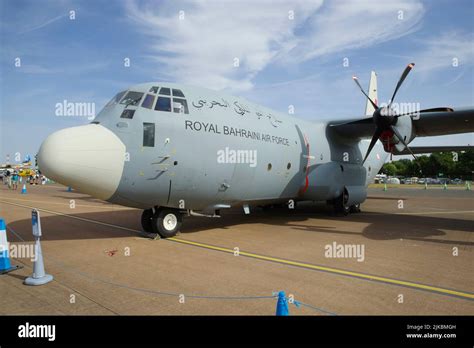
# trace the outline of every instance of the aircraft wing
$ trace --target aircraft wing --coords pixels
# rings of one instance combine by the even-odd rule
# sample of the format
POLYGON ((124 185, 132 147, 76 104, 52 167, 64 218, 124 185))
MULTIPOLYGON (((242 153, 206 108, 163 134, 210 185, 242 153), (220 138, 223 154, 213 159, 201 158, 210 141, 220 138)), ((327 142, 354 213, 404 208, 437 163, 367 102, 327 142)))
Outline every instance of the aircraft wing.
MULTIPOLYGON (((412 153, 417 154, 424 154, 438 152, 457 152, 462 151, 473 150, 474 146, 410 146, 410 149, 412 153)), ((395 148, 393 154, 396 155, 410 155, 410 150, 409 152, 406 148, 402 151, 397 151, 395 148)))
MULTIPOLYGON (((474 108, 461 109, 450 111, 424 113, 412 118, 413 125, 416 136, 434 136, 474 132, 474 108)), ((366 117, 358 119, 333 121, 328 122, 330 130, 343 137, 358 139, 367 138, 371 138, 376 129, 372 117, 366 117)))

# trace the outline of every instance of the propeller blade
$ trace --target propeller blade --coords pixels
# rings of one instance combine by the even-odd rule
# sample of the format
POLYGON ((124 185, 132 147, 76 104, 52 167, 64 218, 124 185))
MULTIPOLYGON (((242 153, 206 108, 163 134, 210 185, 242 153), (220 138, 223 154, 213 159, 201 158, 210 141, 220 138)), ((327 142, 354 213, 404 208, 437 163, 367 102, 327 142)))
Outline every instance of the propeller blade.
POLYGON ((378 140, 383 131, 383 129, 379 128, 377 128, 372 138, 369 146, 363 161, 362 164, 364 164, 370 153, 373 148, 378 140))
POLYGON ((415 64, 416 63, 412 63, 408 64, 401 76, 398 82, 394 92, 391 99, 390 98, 389 107, 391 105, 400 87, 410 71, 411 71, 415 64))
POLYGON ((421 110, 413 112, 406 113, 398 115, 395 116, 397 117, 411 115, 420 113, 439 112, 454 112, 454 109, 447 107, 440 107, 436 108, 433 108, 421 110))
POLYGON ((355 76, 352 77, 355 82, 359 87, 361 91, 366 97, 370 102, 376 111, 378 108, 378 107, 371 99, 366 93, 363 89, 359 82, 357 77, 355 76))
POLYGON ((403 137, 399 132, 397 128, 393 126, 390 126, 391 130, 393 131, 395 135, 399 140, 406 148, 409 151, 416 161, 418 160, 418 159, 409 147, 407 143, 405 141, 403 137))

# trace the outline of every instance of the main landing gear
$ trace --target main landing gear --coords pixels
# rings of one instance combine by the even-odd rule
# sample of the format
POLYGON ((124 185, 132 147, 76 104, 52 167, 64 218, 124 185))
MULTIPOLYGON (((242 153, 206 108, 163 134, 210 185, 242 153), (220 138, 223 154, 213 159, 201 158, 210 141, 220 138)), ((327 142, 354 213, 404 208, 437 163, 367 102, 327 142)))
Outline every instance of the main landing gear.
POLYGON ((333 207, 334 213, 339 216, 345 216, 349 214, 350 213, 358 213, 361 211, 360 207, 360 203, 351 205, 348 205, 348 195, 346 190, 344 190, 342 194, 340 196, 329 202, 333 207))
POLYGON ((180 210, 171 208, 159 207, 154 209, 147 209, 143 211, 141 219, 142 228, 146 232, 158 235, 163 238, 167 238, 175 236, 179 231, 182 224, 182 214, 180 210))

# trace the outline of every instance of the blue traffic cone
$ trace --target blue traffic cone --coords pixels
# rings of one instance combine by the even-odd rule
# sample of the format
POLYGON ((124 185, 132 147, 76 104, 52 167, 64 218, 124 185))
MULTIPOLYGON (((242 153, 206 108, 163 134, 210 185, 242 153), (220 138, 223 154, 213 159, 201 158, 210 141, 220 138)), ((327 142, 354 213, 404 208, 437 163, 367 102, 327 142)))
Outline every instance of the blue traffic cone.
POLYGON ((22 191, 21 189, 21 194, 27 194, 26 184, 23 184, 22 191))
POLYGON ((287 316, 289 315, 288 304, 284 291, 280 291, 278 294, 278 297, 276 311, 276 316, 287 316))
POLYGON ((3 219, 0 219, 0 274, 4 274, 10 272, 19 268, 18 266, 11 266, 9 255, 9 251, 6 233, 6 227, 5 223, 3 219))

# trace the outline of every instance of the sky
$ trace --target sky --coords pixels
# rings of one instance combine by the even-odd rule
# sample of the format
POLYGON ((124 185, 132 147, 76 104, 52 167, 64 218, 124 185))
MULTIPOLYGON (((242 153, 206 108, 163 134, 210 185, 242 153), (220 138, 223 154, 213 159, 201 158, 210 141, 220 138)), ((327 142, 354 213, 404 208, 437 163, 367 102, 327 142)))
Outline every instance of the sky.
MULTIPOLYGON (((59 129, 89 123, 90 116, 57 116, 57 104, 66 102, 94 104, 96 114, 118 92, 134 84, 153 81, 168 81, 209 88, 244 97, 259 104, 287 113, 290 105, 294 108, 295 116, 310 120, 357 118, 364 116, 365 100, 351 78, 356 74, 366 89, 371 70, 377 71, 379 102, 388 102, 399 77, 406 65, 413 61, 416 65, 397 95, 397 102, 416 103, 422 108, 445 106, 474 108, 474 4, 472 0, 399 1, 339 0, 335 1, 309 0, 283 1, 271 0, 129 1, 100 0, 96 1, 43 1, 1 0, 0 5, 0 163, 4 163, 9 153, 11 164, 29 154, 34 156, 47 135, 59 129)), ((415 139, 411 145, 465 145, 474 143, 474 133, 415 139)))

